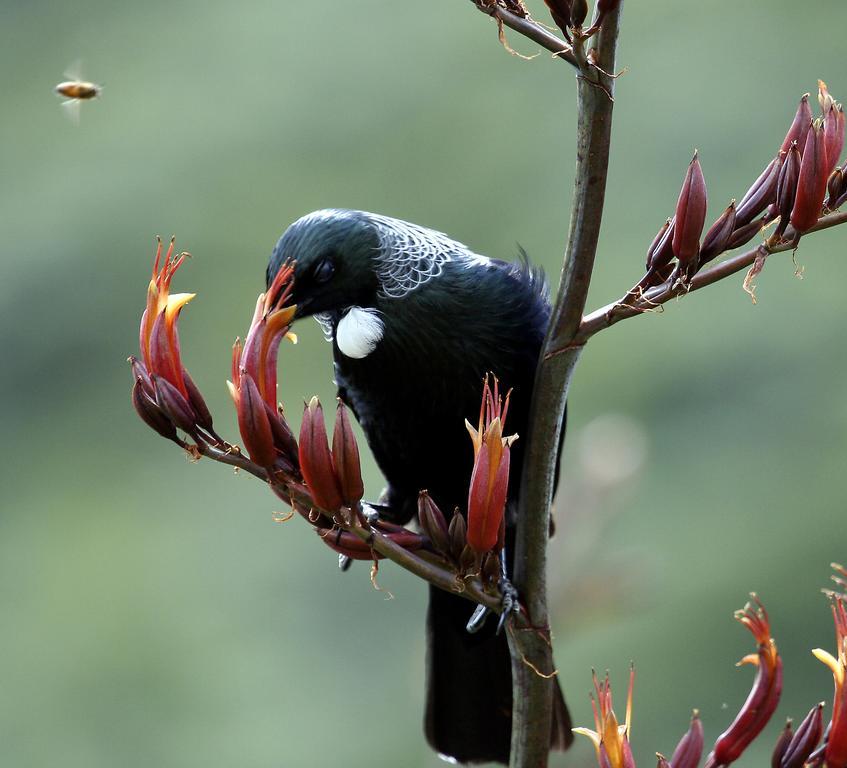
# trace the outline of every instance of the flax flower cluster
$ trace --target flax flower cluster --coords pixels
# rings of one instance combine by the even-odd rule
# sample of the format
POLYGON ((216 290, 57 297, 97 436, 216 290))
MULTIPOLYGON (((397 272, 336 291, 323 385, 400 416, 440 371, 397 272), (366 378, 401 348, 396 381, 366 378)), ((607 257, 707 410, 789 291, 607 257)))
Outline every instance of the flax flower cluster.
MULTIPOLYGON (((847 616, 844 595, 829 592, 836 631, 836 655, 820 649, 813 650, 814 655, 831 669, 836 684, 831 719, 825 728, 825 703, 821 702, 813 706, 795 731, 790 719, 781 732, 772 753, 771 768, 847 768, 847 616)), ((724 768, 737 761, 770 721, 780 701, 783 678, 783 663, 771 633, 769 618, 762 604, 754 594, 751 601, 734 617, 750 631, 756 642, 756 651, 742 658, 738 665, 755 665, 756 674, 749 694, 732 722, 716 740, 704 763, 704 768, 724 768)), ((574 732, 588 737, 594 745, 599 768, 636 768, 630 745, 634 672, 631 671, 625 722, 619 724, 612 707, 612 695, 608 676, 600 683, 595 673, 592 700, 595 729, 575 728, 574 732)), ((704 753, 704 730, 696 709, 688 730, 680 740, 670 759, 657 752, 658 768, 698 768, 704 753)), ((833 579, 843 586, 847 570, 834 565, 839 574, 833 579)))
POLYGON ((242 447, 226 442, 215 431, 207 405, 182 363, 178 329, 180 312, 195 296, 191 293, 170 293, 171 282, 188 254, 175 254, 173 240, 164 255, 159 241, 140 327, 140 358, 130 357, 134 380, 132 402, 141 419, 159 434, 177 443, 195 458, 205 456, 240 467, 267 481, 274 493, 310 522, 324 543, 345 558, 375 560, 383 556, 373 548, 376 536, 410 553, 425 550, 458 577, 485 574, 486 583, 493 586, 500 574, 497 555, 503 544, 504 514, 509 478, 510 446, 517 436, 503 436, 509 398, 501 399, 498 382, 484 378, 478 426, 468 425, 475 459, 469 485, 467 512, 456 510, 449 524, 425 490, 420 494, 420 533, 380 519, 366 518, 362 504, 364 491, 358 446, 347 408, 339 400, 330 444, 323 409, 316 397, 305 405, 298 439, 294 435, 278 397, 278 351, 284 338, 297 341, 290 328, 297 308, 292 302, 294 264, 283 265, 267 291, 258 297, 250 327, 243 342, 238 338, 233 347, 229 391, 235 406, 242 447))
MULTIPOLYGON (((822 215, 838 209, 847 199, 847 170, 838 165, 845 139, 845 117, 843 107, 831 96, 825 83, 819 81, 820 117, 814 118, 807 94, 801 99, 793 120, 777 153, 738 202, 733 199, 704 234, 708 205, 707 185, 696 151, 687 170, 673 216, 667 219, 648 248, 645 275, 628 296, 636 295, 667 282, 686 287, 703 266, 724 252, 744 246, 772 223, 775 227, 763 245, 763 258, 773 248, 787 242, 796 247, 803 234, 813 229, 822 215)), ((765 261, 762 257, 747 281, 760 271, 765 261)))

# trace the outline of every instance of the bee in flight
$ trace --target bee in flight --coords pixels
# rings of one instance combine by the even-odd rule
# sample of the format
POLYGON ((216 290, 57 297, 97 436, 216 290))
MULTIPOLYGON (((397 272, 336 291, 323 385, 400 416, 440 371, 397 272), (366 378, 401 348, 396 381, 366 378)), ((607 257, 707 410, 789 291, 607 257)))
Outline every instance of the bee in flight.
POLYGON ((81 104, 85 101, 89 101, 98 97, 102 91, 101 86, 83 79, 78 73, 78 65, 73 69, 65 72, 66 80, 55 85, 55 92, 66 99, 62 104, 73 121, 79 124, 81 104))

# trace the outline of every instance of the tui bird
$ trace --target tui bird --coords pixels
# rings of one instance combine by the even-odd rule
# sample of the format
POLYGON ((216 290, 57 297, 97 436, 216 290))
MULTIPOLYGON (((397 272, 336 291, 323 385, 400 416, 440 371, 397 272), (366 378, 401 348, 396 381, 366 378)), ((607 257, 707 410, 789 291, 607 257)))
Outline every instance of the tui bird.
MULTIPOLYGON (((266 275, 269 283, 285 261, 296 260, 293 301, 297 304, 296 318, 315 316, 332 345, 338 396, 351 408, 388 483, 378 511, 385 518, 405 525, 416 513, 419 490, 426 489, 441 509, 466 508, 474 452, 463 422, 477 417, 483 376, 490 370, 512 394, 506 432, 522 434, 526 430, 535 369, 550 314, 548 288, 541 270, 532 268, 524 257, 518 265, 481 256, 441 233, 408 222, 366 212, 334 209, 310 213, 289 226, 273 250, 266 275)), ((506 637, 490 624, 472 635, 465 629, 474 607, 467 601, 431 586, 427 625, 427 690, 424 726, 427 740, 438 753, 461 763, 509 761, 512 701, 511 669, 506 637)), ((560 688, 555 684, 551 749, 565 749, 572 739, 570 719, 560 688)), ((520 439, 512 448, 506 544, 507 554, 513 539, 522 454, 520 439)))

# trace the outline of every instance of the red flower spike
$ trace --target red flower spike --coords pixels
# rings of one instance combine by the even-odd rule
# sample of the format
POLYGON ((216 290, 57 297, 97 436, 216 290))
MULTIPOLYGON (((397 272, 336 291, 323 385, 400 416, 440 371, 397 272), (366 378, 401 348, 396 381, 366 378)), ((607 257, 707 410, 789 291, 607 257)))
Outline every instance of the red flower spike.
POLYGON ((808 135, 802 159, 795 202, 791 213, 790 222, 798 234, 804 234, 816 224, 820 215, 826 193, 829 170, 821 121, 815 121, 808 135))
POLYGON ((707 209, 707 189, 696 151, 689 165, 676 208, 676 224, 672 242, 674 255, 679 262, 681 270, 687 273, 696 263, 699 255, 700 237, 704 227, 707 209))
POLYGON ((238 426, 242 439, 251 459, 256 463, 266 468, 272 468, 276 459, 273 436, 269 420, 262 400, 255 383, 249 374, 243 371, 240 380, 239 395, 237 405, 238 426))
POLYGON ((822 701, 811 710, 800 725, 786 749, 780 763, 780 768, 802 768, 820 740, 823 732, 823 718, 822 713, 824 705, 822 701))
POLYGON ((141 320, 139 341, 142 357, 149 373, 164 377, 187 398, 188 393, 182 378, 183 367, 181 363, 178 337, 176 325, 180 310, 193 298, 194 294, 170 294, 170 284, 174 274, 189 254, 184 253, 174 256, 174 238, 171 241, 162 263, 162 241, 157 238, 158 243, 151 281, 148 286, 146 307, 141 320))
POLYGON ((444 515, 426 491, 424 490, 419 493, 418 502, 418 517, 422 531, 430 540, 435 550, 444 555, 450 555, 450 542, 448 532, 448 526, 444 515))
POLYGON ((777 188, 777 210, 781 220, 775 231, 774 236, 776 240, 780 239, 787 228, 796 198, 799 176, 802 160, 797 144, 793 142, 786 154, 780 173, 777 188))
POLYGON ((596 673, 592 673, 594 692, 591 697, 595 730, 581 727, 572 729, 574 733, 588 737, 594 745, 599 768, 636 768, 630 748, 632 701, 635 673, 631 666, 627 699, 625 724, 619 725, 612 707, 612 694, 608 673, 602 683, 598 679, 596 673))
POLYGON ((805 145, 806 136, 812 121, 812 112, 809 103, 809 94, 807 93, 802 98, 797 109, 794 119, 779 151, 784 152, 788 150, 792 143, 796 141, 801 151, 805 145))
POLYGON ((139 416, 147 425, 161 436, 171 440, 178 441, 176 430, 170 419, 151 397, 146 393, 143 381, 139 377, 132 388, 132 403, 139 416))
POLYGON ((735 200, 732 201, 710 228, 704 237, 700 251, 698 268, 725 251, 730 238, 735 230, 736 216, 735 200))
POLYGON ((151 378, 155 393, 156 402, 176 427, 189 434, 196 432, 196 417, 188 401, 179 390, 166 379, 154 373, 151 378))
POLYGON ((758 644, 757 653, 746 656, 737 664, 753 664, 757 666, 757 673, 750 693, 732 724, 718 739, 706 762, 706 767, 727 766, 739 758, 744 751, 766 725, 778 704, 782 687, 782 661, 778 654, 775 642, 770 636, 770 628, 767 614, 762 604, 754 594, 752 603, 748 603, 743 610, 736 612, 735 618, 751 631, 758 644))
POLYGON ((701 759, 704 745, 704 735, 702 723, 699 717, 699 713, 695 710, 692 716, 689 729, 681 739, 674 751, 671 760, 672 768, 697 768, 701 759))
POLYGON ((785 726, 781 732, 773 751, 771 759, 771 768, 780 768, 782 760, 789 746, 793 737, 792 720, 788 718, 785 726))
POLYGON ((667 760, 665 756, 658 752, 656 753, 657 761, 657 768, 671 768, 671 763, 667 760))
POLYGON ((364 491, 358 447, 346 407, 339 398, 336 413, 336 418, 332 442, 332 453, 333 463, 340 483, 341 493, 345 506, 353 507, 363 498, 364 491))
POLYGON ((827 84, 823 80, 818 80, 818 101, 823 115, 827 114, 831 107, 835 105, 835 100, 829 92, 827 84))
POLYGON ((480 555, 492 549, 497 545, 504 516, 509 480, 510 446, 518 436, 503 437, 503 423, 508 412, 509 394, 504 403, 500 397, 498 381, 494 377, 494 390, 490 389, 488 375, 484 381, 478 429, 474 429, 467 421, 466 425, 474 445, 475 459, 469 487, 467 523, 467 540, 472 549, 480 555))
POLYGON ((832 610, 836 631, 836 657, 821 649, 813 649, 813 655, 829 667, 833 674, 835 689, 833 708, 824 757, 827 768, 845 768, 847 764, 847 613, 843 596, 835 595, 832 599, 832 610))
POLYGON ((343 504, 342 495, 330 452, 325 426, 322 408, 317 398, 313 397, 306 406, 301 426, 299 446, 299 458, 302 475, 316 505, 323 510, 330 513, 338 511, 343 504))
POLYGON ((784 153, 781 151, 768 165, 741 199, 736 208, 736 226, 740 228, 750 223, 766 209, 775 199, 777 182, 784 153))

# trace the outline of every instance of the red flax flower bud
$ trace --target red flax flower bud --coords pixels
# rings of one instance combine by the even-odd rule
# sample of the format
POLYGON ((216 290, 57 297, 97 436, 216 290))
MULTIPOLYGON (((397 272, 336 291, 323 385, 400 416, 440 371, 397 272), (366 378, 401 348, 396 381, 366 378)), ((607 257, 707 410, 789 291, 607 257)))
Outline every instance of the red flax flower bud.
POLYGON ((272 431, 265 407, 255 383, 249 374, 243 372, 240 377, 239 388, 239 396, 237 402, 237 413, 239 430, 246 448, 252 460, 261 466, 268 468, 273 467, 276 459, 276 453, 272 431))
POLYGON ((771 759, 771 768, 780 768, 782 760, 793 738, 792 720, 788 718, 784 727, 775 745, 771 759))
POLYGON ((775 200, 776 190, 780 168, 784 154, 781 150, 776 157, 770 162, 745 194, 737 205, 736 226, 740 228, 750 223, 775 200))
POLYGON ((686 275, 696 266, 700 248, 700 237, 704 227, 707 209, 707 189, 696 151, 689 165, 676 207, 675 226, 672 244, 674 256, 678 259, 681 272, 686 275))
POLYGON ((316 396, 311 398, 304 411, 300 434, 299 451, 300 465, 303 477, 316 505, 327 512, 337 512, 343 504, 341 489, 329 448, 322 408, 316 396))
POLYGON ((796 141, 802 153, 805 143, 806 136, 812 121, 812 112, 809 103, 809 94, 807 93, 802 98, 797 109, 794 119, 783 141, 780 151, 784 152, 788 150, 792 143, 796 141))
POLYGON ((836 657, 821 649, 814 649, 812 653, 832 670, 835 686, 835 691, 832 715, 824 758, 827 768, 845 768, 847 764, 847 612, 845 609, 844 598, 838 594, 832 597, 832 610, 836 631, 836 657))
POLYGON ((448 533, 448 527, 445 517, 426 490, 422 490, 419 494, 418 501, 418 517, 421 528, 426 536, 430 539, 434 549, 441 554, 450 555, 450 541, 448 533))
POLYGON ((594 745, 599 768, 636 768, 630 746, 632 699, 635 673, 632 667, 630 672, 625 721, 624 725, 619 725, 612 707, 612 694, 608 673, 602 683, 598 679, 596 673, 592 674, 595 693, 591 696, 595 730, 582 727, 573 729, 574 733, 588 737, 594 745))
POLYGON ((779 240, 787 228, 796 197, 799 176, 802 160, 796 141, 788 148, 780 173, 777 188, 777 210, 781 219, 774 233, 775 239, 779 240))
POLYGON ((498 544, 504 517, 509 478, 510 446, 518 436, 503 437, 503 425, 508 411, 509 397, 508 393, 504 404, 499 394, 498 381, 494 377, 494 391, 489 386, 489 380, 487 375, 484 382, 478 429, 465 422, 474 444, 475 460, 470 482, 468 501, 467 540, 471 548, 479 555, 492 549, 498 544))
POLYGON ((177 441, 177 433, 173 423, 170 419, 145 389, 142 379, 138 378, 135 383, 132 390, 132 403, 139 416, 147 425, 161 436, 171 440, 177 441))
POLYGON ((702 755, 704 743, 704 735, 702 723, 699 717, 699 713, 695 710, 692 716, 689 729, 679 742, 671 758, 671 768, 697 768, 702 755))
POLYGON ((845 117, 842 105, 838 104, 834 104, 829 110, 824 119, 824 138, 830 174, 837 165, 843 149, 845 137, 845 117))
POLYGON ((706 762, 706 767, 727 766, 736 760, 767 724, 778 704, 782 687, 782 661, 778 654, 775 642, 771 637, 768 616, 761 602, 753 594, 753 602, 748 602, 744 609, 736 612, 735 617, 752 633, 758 644, 757 653, 745 656, 737 665, 750 664, 757 666, 757 673, 750 694, 733 722, 717 740, 706 762))
POLYGON ((704 237, 700 253, 698 268, 725 251, 730 238, 735 230, 736 214, 735 200, 732 200, 730 204, 710 228, 704 237))
POLYGON ((801 164, 794 206, 791 213, 790 222, 798 234, 804 234, 816 224, 821 213, 829 175, 829 168, 821 120, 816 120, 808 134, 801 164))
POLYGON ((339 398, 336 413, 336 418, 332 442, 332 452, 333 464, 338 475, 344 506, 353 507, 362 499, 364 492, 357 441, 353 432, 347 409, 343 402, 339 398))
POLYGON ((820 740, 823 732, 823 724, 822 713, 824 705, 822 701, 812 709, 800 725, 787 746, 780 762, 780 768, 802 768, 820 740))
POLYGON ((547 6, 553 20, 565 36, 568 41, 570 41, 570 34, 569 30, 571 14, 571 0, 544 0, 547 6))

